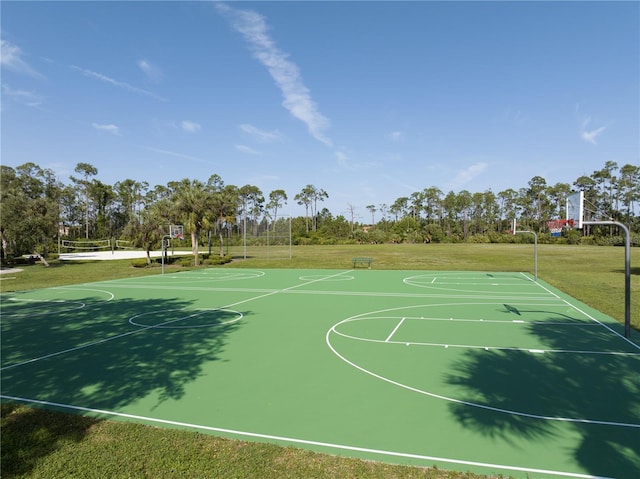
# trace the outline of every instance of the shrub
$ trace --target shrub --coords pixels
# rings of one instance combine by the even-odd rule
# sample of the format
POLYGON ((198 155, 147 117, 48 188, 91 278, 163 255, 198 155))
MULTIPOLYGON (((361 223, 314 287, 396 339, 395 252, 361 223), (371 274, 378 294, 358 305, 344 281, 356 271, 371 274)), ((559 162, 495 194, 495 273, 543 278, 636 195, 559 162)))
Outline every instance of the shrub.
POLYGON ((144 258, 137 258, 131 260, 131 265, 135 268, 144 268, 148 266, 147 260, 144 258))
POLYGON ((187 257, 182 257, 178 260, 176 262, 180 265, 185 267, 189 267, 194 266, 194 257, 192 256, 185 256, 187 257))
POLYGON ((223 257, 215 256, 211 256, 205 259, 203 262, 206 265, 210 265, 212 266, 226 264, 232 261, 232 259, 231 255, 226 255, 223 257))

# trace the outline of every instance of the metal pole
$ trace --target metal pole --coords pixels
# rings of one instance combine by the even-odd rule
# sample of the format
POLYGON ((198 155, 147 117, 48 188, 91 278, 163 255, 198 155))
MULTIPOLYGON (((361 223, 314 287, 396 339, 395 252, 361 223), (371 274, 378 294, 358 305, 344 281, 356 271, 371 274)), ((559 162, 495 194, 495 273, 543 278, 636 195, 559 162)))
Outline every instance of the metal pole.
POLYGON ((161 267, 162 273, 160 274, 164 275, 164 271, 166 246, 165 240, 172 237, 170 235, 166 235, 162 237, 161 252, 161 261, 162 269, 161 267))
POLYGON ((582 225, 614 225, 619 227, 625 232, 625 313, 625 322, 624 326, 625 334, 625 338, 629 339, 630 337, 631 324, 630 315, 631 296, 630 277, 630 231, 627 226, 619 222, 610 220, 612 221, 583 221, 582 225))
POLYGON ((247 253, 246 234, 246 226, 247 222, 246 213, 246 209, 244 214, 243 221, 243 249, 244 257, 245 261, 247 257, 247 253))

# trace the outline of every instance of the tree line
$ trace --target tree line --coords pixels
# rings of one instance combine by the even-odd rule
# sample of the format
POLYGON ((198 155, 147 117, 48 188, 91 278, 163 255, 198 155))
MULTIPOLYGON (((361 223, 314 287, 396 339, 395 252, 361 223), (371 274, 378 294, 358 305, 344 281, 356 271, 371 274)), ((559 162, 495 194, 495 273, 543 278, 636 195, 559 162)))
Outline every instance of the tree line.
MULTIPOLYGON (((198 246, 203 244, 205 234, 216 237, 221 257, 224 244, 248 232, 256 237, 285 220, 278 216, 290 198, 283 189, 273 190, 266 195, 255 185, 227 185, 219 175, 213 174, 207 180, 185 179, 151 187, 147 182, 128 179, 109 185, 97 179, 98 169, 89 163, 78 163, 68 184, 61 182, 52 171, 31 162, 15 167, 1 166, 0 187, 0 235, 3 256, 50 252, 60 239, 89 240, 116 238, 149 250, 159 248, 169 224, 181 224, 190 239, 197 265, 198 246)), ((349 203, 346 215, 334 215, 320 204, 330 196, 325 190, 309 183, 293 196, 293 201, 304 207, 306 215, 290 219, 294 244, 356 242, 505 241, 515 218, 520 228, 548 235, 548 221, 564 218, 566 197, 577 190, 584 190, 587 219, 613 219, 628 225, 635 237, 640 231, 640 218, 636 210, 640 197, 640 167, 627 164, 620 167, 609 160, 602 169, 576 179, 573 184, 563 183, 549 185, 542 176, 534 176, 524 188, 477 192, 463 191, 446 193, 433 186, 396 199, 392 204, 367 205, 366 221, 357 221, 357 208, 349 203)), ((602 238, 615 236, 617 232, 612 227, 591 227, 585 234, 602 238)), ((565 236, 579 236, 578 232, 564 231, 565 236)))

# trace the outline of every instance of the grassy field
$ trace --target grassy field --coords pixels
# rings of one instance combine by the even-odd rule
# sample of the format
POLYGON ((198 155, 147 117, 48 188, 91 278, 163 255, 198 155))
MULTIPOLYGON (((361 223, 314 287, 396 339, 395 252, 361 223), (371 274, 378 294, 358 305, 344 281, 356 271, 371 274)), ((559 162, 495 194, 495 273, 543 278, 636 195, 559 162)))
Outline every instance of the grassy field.
MULTIPOLYGON (((323 455, 298 449, 223 439, 201 434, 152 428, 145 426, 100 420, 40 410, 5 402, 2 406, 0 476, 5 477, 42 478, 79 477, 188 477, 333 478, 337 477, 396 478, 482 478, 474 474, 382 464, 323 455)), ((499 271, 519 271, 534 272, 534 245, 469 244, 429 244, 422 245, 311 246, 295 247, 291 259, 267 259, 260 249, 247 249, 247 260, 242 250, 230 251, 236 258, 228 267, 267 268, 328 268, 351 269, 354 256, 372 257, 374 269, 499 271)), ((622 322, 624 315, 624 248, 556 245, 540 245, 538 251, 538 276, 578 299, 622 322)), ((14 291, 161 273, 160 265, 150 268, 132 268, 130 260, 117 261, 73 262, 52 261, 49 268, 39 264, 24 266, 20 273, 5 272, 0 283, 2 292, 14 291)), ((632 325, 640 330, 640 248, 631 251, 632 325)), ((174 265, 167 267, 172 271, 186 268, 174 265)))

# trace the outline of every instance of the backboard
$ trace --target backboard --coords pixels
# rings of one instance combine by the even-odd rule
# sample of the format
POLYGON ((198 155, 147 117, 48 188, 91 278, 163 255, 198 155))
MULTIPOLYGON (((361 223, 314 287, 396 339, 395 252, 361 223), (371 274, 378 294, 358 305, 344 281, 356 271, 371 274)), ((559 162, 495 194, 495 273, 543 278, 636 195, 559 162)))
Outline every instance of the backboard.
POLYGON ((579 191, 568 196, 566 202, 566 220, 573 220, 573 227, 579 229, 583 228, 584 214, 584 191, 579 191))
POLYGON ((184 239, 183 225, 170 225, 170 236, 171 238, 184 239))

